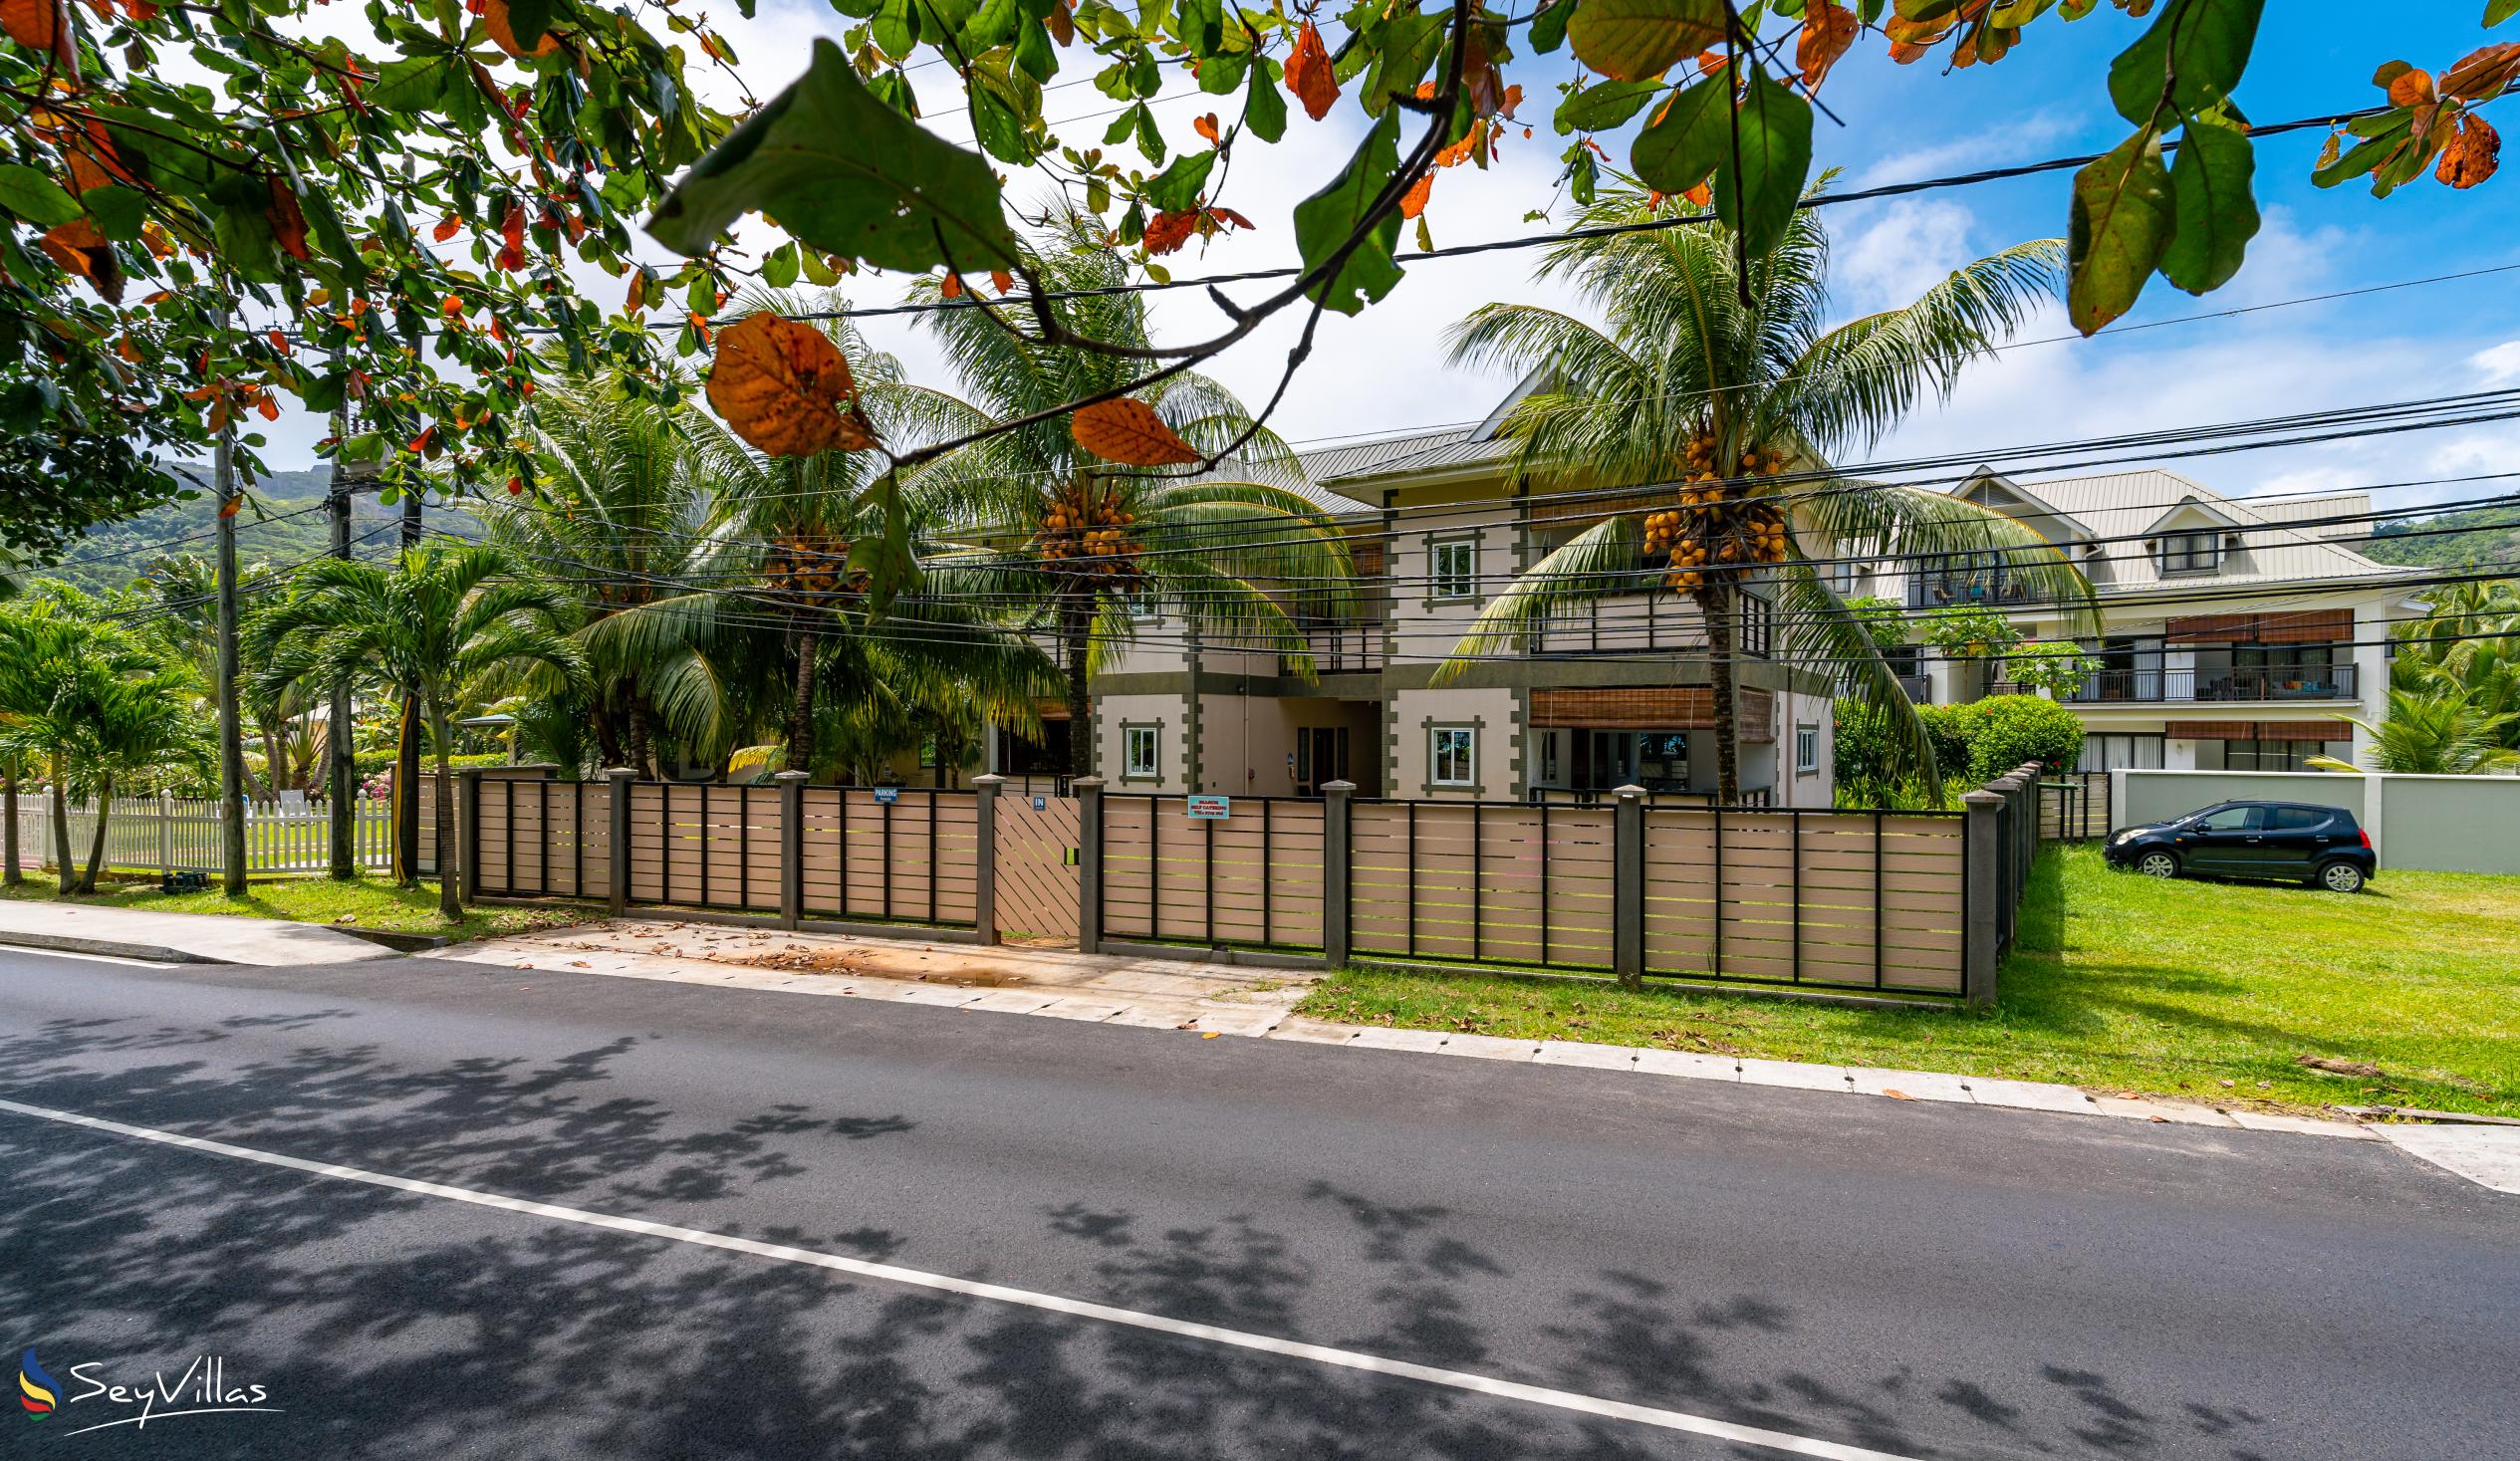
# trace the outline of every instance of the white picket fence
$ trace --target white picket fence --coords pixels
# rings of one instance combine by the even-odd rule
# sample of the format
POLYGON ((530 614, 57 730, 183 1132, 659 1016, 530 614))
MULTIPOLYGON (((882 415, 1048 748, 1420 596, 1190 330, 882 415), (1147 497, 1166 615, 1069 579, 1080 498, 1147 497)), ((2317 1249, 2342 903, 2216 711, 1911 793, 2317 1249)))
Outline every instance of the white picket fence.
MULTIPOLYGON (((219 808, 215 799, 114 798, 107 819, 105 867, 132 871, 219 873, 223 868, 219 808)), ((331 868, 331 808, 293 796, 286 800, 247 803, 246 843, 248 875, 323 873, 331 868)), ((372 870, 390 869, 390 804, 364 799, 355 804, 354 845, 357 865, 372 870)), ((50 799, 30 792, 19 801, 19 852, 24 863, 51 865, 55 856, 50 799)), ((93 804, 73 804, 67 816, 72 857, 84 865, 95 834, 97 810, 93 804)))

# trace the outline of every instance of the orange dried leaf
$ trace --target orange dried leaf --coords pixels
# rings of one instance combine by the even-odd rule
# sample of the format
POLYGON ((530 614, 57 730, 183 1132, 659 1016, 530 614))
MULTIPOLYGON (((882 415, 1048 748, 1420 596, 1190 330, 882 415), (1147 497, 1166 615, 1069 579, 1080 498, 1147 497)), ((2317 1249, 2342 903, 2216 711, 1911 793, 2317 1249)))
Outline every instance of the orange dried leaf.
POLYGON ((1213 147, 1221 147, 1220 129, 1217 115, 1212 112, 1194 120, 1193 130, 1213 147))
POLYGON ((31 51, 42 54, 53 50, 64 26, 65 18, 61 11, 59 0, 0 0, 0 27, 10 38, 31 51))
POLYGON ((1817 91, 1834 65, 1848 52, 1861 30, 1861 24, 1855 12, 1831 0, 1812 0, 1806 11, 1795 57, 1805 88, 1817 91))
POLYGON ((279 247, 292 257, 305 262, 311 258, 307 240, 308 226, 294 191, 285 179, 275 175, 267 179, 268 200, 265 213, 279 247))
POLYGON ((1014 283, 1014 276, 1007 270, 991 270, 990 275, 993 288, 1000 298, 1010 294, 1014 283))
POLYGON ((958 298, 964 293, 964 287, 959 277, 951 272, 942 277, 939 292, 940 298, 947 300, 958 298))
POLYGON ((2414 106, 2437 102, 2430 73, 2417 68, 2410 67, 2393 76, 2386 84, 2389 100, 2394 106, 2414 106))
POLYGON ((491 39, 510 56, 522 59, 550 55, 558 49, 558 40, 547 32, 538 38, 538 43, 530 53, 524 49, 514 32, 507 0, 485 0, 482 12, 485 28, 491 39))
POLYGON ((829 338, 814 329, 763 311, 749 316, 721 333, 705 393, 711 405, 746 442, 774 457, 798 457, 833 450, 858 450, 873 446, 876 437, 858 406, 854 381, 847 360, 829 338))
POLYGON ((1325 117, 1340 95, 1330 56, 1314 24, 1307 19, 1301 26, 1294 46, 1284 67, 1284 85, 1299 100, 1312 120, 1319 121, 1325 117))
POLYGON ((1398 206, 1399 215, 1405 219, 1416 219, 1422 214, 1430 195, 1434 174, 1431 169, 1421 175, 1402 197, 1398 206))
POLYGON ((1180 249, 1197 230, 1201 215, 1200 209, 1192 208, 1159 213, 1146 223, 1142 241, 1149 255, 1169 254, 1180 249))
POLYGON ((1075 36, 1072 0, 1059 0, 1058 4, 1047 19, 1046 24, 1052 38, 1062 49, 1074 43, 1075 36))
POLYGON ((459 230, 461 221, 458 215, 450 213, 443 216, 432 230, 432 237, 435 242, 443 243, 453 238, 459 230))
POLYGON ((1201 455, 1170 428, 1148 404, 1131 397, 1120 397, 1081 408, 1072 416, 1072 433, 1079 446, 1107 460, 1146 467, 1194 463, 1201 455))
POLYGON ((2455 189, 2471 188, 2489 179, 2498 168, 2499 133, 2481 117, 2469 112, 2460 118, 2457 133, 2444 149, 2435 170, 2436 179, 2455 189))
POLYGON ((2471 102, 2488 100, 2502 93, 2520 73, 2520 43, 2501 43, 2477 49, 2457 62, 2440 78, 2439 90, 2445 96, 2471 102))

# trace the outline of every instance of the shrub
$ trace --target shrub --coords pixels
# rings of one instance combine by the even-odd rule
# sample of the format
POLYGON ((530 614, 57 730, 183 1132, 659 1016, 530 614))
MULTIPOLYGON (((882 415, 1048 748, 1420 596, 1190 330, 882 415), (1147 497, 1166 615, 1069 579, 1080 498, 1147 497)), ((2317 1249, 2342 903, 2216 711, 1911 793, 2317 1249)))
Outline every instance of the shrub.
MULTIPOLYGON (((2059 769, 2079 759, 2084 732, 2080 719, 2062 705, 2036 696, 2000 696, 1965 705, 1928 705, 1915 707, 1942 776, 1946 799, 2033 760, 2059 769)), ((1839 804, 1844 806, 1909 808, 1926 806, 1930 800, 1918 780, 1893 776, 1892 737, 1886 717, 1860 702, 1841 698, 1835 705, 1835 761, 1839 804)))

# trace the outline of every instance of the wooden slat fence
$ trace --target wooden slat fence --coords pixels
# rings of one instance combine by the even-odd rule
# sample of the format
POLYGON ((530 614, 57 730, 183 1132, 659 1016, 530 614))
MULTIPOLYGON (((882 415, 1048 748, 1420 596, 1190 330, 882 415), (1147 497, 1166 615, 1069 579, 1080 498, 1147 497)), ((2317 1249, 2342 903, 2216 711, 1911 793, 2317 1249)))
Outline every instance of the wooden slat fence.
POLYGON ((1352 814, 1352 943, 1357 952, 1605 970, 1613 961, 1614 811, 1551 804, 1356 801, 1352 814))
POLYGON ((1323 940, 1322 903, 1324 812, 1318 799, 1234 797, 1229 819, 1190 819, 1181 796, 1108 795, 1103 796, 1103 930, 1107 937, 1289 949, 1320 949, 1323 940))
POLYGON ((2107 771, 2089 772, 2078 771, 2043 775, 2040 780, 2040 836, 2048 840, 2081 841, 2106 838, 2113 829, 2112 776, 2107 771))
POLYGON ((1963 984, 1965 861, 1962 819, 1955 813, 1652 809, 1644 812, 1644 972, 1649 975, 1909 992, 1959 993, 1963 984))
MULTIPOLYGON (((606 784, 507 778, 480 781, 479 892, 495 896, 561 896, 598 899, 608 895, 611 875, 610 788, 606 784)), ((428 855, 431 823, 423 820, 424 856, 428 855)))
MULTIPOLYGON (((803 791, 803 915, 967 926, 975 921, 978 843, 976 795, 967 791, 898 790, 897 801, 880 802, 873 790, 809 787, 803 791)), ((777 908, 776 836, 773 830, 769 908, 777 908)))

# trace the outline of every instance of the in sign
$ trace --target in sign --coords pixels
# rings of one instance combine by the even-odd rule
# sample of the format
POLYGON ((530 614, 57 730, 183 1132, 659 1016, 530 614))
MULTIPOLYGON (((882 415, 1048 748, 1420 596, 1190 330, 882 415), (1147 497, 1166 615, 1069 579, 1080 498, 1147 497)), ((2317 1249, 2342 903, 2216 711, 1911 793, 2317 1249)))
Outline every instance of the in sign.
POLYGON ((1192 819, 1225 820, 1231 817, 1230 797, 1214 795, 1192 795, 1187 798, 1186 815, 1192 819))
POLYGON ((1046 811, 1047 797, 1038 795, 1031 798, 1033 811, 1046 811))

